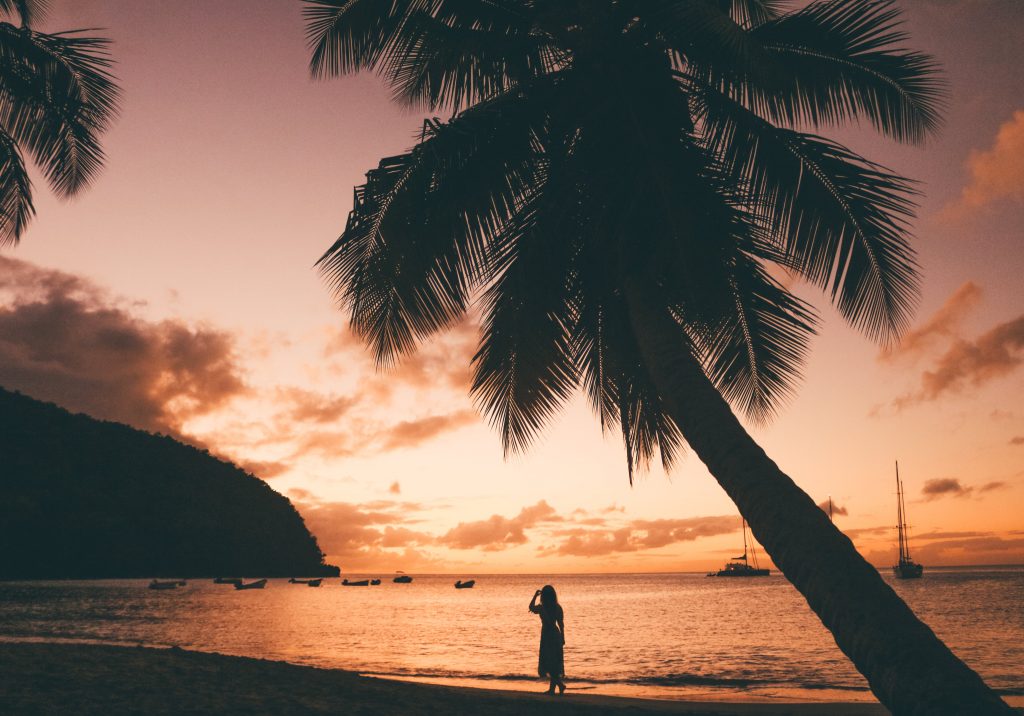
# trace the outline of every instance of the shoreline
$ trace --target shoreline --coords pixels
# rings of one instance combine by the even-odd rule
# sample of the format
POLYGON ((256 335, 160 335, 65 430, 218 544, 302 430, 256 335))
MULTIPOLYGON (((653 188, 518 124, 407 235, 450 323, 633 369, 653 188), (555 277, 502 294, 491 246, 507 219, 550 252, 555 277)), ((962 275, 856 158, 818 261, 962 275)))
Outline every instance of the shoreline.
POLYGON ((0 642, 0 693, 4 694, 6 714, 103 713, 259 713, 292 714, 346 713, 471 714, 485 712, 497 716, 525 713, 618 716, 628 714, 703 714, 721 716, 778 715, 882 716, 889 712, 878 703, 829 701, 768 703, 759 701, 675 700, 575 693, 552 697, 542 693, 543 684, 538 682, 536 691, 494 689, 372 677, 338 669, 326 669, 283 662, 169 648, 136 647, 39 642, 0 642))

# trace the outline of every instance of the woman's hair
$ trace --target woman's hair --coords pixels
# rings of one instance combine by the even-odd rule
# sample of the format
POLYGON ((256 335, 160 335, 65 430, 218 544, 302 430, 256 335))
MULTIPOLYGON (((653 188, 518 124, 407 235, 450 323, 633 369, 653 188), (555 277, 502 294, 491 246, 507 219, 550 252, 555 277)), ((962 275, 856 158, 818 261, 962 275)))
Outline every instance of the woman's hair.
POLYGON ((542 604, 546 607, 550 607, 557 606, 558 604, 557 596, 554 588, 550 585, 545 585, 541 590, 541 595, 540 599, 542 604))

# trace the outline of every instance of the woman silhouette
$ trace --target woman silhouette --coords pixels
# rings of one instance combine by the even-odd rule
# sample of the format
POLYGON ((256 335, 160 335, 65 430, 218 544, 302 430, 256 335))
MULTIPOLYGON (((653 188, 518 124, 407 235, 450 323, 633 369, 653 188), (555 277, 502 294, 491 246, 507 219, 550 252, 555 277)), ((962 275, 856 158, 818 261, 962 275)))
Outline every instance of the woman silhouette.
POLYGON ((551 585, 546 585, 540 590, 536 591, 529 605, 529 611, 540 616, 542 623, 538 670, 539 676, 549 678, 550 684, 547 693, 554 694, 557 686, 559 693, 564 693, 564 660, 563 649, 565 641, 564 615, 555 591, 551 585), (539 597, 540 603, 536 603, 539 597))

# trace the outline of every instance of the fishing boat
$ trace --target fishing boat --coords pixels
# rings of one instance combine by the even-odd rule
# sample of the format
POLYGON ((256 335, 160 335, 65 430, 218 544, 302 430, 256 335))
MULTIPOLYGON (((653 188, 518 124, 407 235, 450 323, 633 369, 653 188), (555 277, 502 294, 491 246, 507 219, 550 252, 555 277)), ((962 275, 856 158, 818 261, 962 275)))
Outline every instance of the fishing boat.
POLYGON ((322 578, 317 578, 315 579, 311 579, 306 582, 306 587, 320 587, 322 583, 322 578))
POLYGON ((161 581, 154 579, 149 583, 148 588, 154 590, 169 590, 176 589, 180 584, 179 580, 165 581, 161 581))
POLYGON ((309 584, 313 582, 317 582, 318 583, 322 581, 322 578, 316 579, 301 579, 292 577, 287 581, 291 584, 309 584))
POLYGON ((475 580, 468 580, 464 582, 461 579, 454 584, 455 589, 469 589, 475 587, 475 580))
POLYGON ((911 559, 909 547, 908 531, 906 523, 906 514, 904 502, 904 493, 899 475, 897 460, 896 465, 897 499, 898 505, 898 539, 899 559, 897 564, 892 567, 895 577, 901 579, 921 578, 923 574, 923 566, 911 559))
POLYGON ((379 579, 371 579, 370 581, 370 585, 372 586, 376 586, 381 584, 381 579, 377 578, 379 579))
POLYGON ((218 584, 240 584, 244 581, 240 578, 228 577, 229 578, 218 577, 213 580, 213 583, 218 584))
POLYGON ((357 587, 369 586, 370 582, 368 579, 355 581, 349 581, 347 578, 342 580, 342 586, 357 587))
POLYGON ((411 576, 405 575, 399 575, 401 576, 396 576, 393 580, 394 583, 410 583, 414 580, 411 576))
POLYGON ((264 589, 267 583, 267 579, 261 579, 248 583, 244 583, 240 581, 234 584, 234 588, 237 590, 264 589))
POLYGON ((735 557, 720 570, 708 573, 708 577, 749 577, 770 576, 770 570, 766 568, 759 568, 756 551, 751 538, 749 549, 749 561, 748 556, 747 528, 745 518, 741 518, 742 522, 742 530, 744 545, 744 550, 741 556, 735 557))

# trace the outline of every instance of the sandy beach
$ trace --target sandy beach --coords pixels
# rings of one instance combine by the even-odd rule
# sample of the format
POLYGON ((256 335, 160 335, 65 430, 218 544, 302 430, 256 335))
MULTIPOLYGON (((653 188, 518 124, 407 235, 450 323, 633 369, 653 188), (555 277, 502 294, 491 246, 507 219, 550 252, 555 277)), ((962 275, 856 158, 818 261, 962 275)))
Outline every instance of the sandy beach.
POLYGON ((638 714, 792 715, 877 716, 888 712, 879 704, 792 704, 676 702, 575 694, 553 697, 540 693, 502 691, 419 684, 371 678, 340 670, 319 669, 280 662, 171 649, 36 643, 0 643, 0 689, 4 714, 112 714, 229 713, 304 714, 348 713, 353 714, 517 714, 611 716, 638 714))

